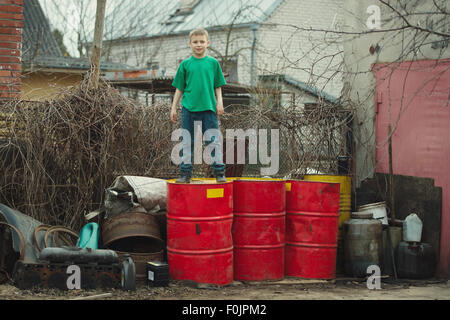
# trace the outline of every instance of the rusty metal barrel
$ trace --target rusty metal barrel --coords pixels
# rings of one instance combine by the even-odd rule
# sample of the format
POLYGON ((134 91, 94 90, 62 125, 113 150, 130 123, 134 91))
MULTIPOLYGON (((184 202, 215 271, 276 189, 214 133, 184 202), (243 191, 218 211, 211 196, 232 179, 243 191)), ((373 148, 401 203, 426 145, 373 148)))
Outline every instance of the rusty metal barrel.
POLYGON ((233 280, 233 245, 231 231, 233 216, 233 205, 233 182, 218 183, 214 181, 193 179, 190 184, 178 184, 171 180, 167 182, 167 254, 170 278, 176 280, 191 280, 202 283, 221 285, 230 284, 233 280))
POLYGON ((304 278, 319 279, 331 279, 335 277, 338 230, 340 187, 338 183, 330 183, 295 180, 286 180, 286 252, 285 275, 304 278))
POLYGON ((235 179, 233 189, 234 217, 232 230, 234 251, 234 279, 246 281, 276 280, 284 278, 285 222, 285 208, 286 200, 285 181, 278 179, 235 179))
POLYGON ((136 281, 141 282, 146 280, 146 262, 154 260, 162 260, 163 256, 163 241, 161 237, 160 226, 156 217, 148 213, 127 211, 114 216, 104 221, 102 228, 102 237, 104 247, 114 250, 118 255, 120 260, 123 260, 124 254, 130 254, 136 266, 136 281))

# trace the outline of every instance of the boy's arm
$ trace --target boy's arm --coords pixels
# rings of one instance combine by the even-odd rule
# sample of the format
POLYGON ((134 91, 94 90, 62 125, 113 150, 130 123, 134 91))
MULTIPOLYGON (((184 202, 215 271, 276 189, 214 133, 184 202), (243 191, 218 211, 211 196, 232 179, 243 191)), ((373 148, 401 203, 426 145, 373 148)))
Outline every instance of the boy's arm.
POLYGON ((177 107, 179 103, 179 101, 183 93, 183 91, 176 89, 172 105, 170 115, 170 120, 174 123, 176 123, 176 121, 177 115, 176 117, 177 111, 177 107))
POLYGON ((215 90, 217 103, 216 106, 216 113, 217 115, 221 115, 224 114, 224 109, 222 95, 222 91, 221 87, 217 87, 215 90))

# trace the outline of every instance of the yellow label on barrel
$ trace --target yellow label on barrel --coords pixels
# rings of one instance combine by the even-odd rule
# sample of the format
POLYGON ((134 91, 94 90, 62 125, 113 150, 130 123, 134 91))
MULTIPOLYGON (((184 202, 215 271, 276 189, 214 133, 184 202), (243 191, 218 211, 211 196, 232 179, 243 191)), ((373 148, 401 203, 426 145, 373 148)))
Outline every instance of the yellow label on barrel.
POLYGON ((286 183, 286 191, 291 191, 291 183, 286 183))
POLYGON ((217 189, 207 189, 207 198, 223 198, 224 196, 224 190, 223 188, 219 188, 217 189))

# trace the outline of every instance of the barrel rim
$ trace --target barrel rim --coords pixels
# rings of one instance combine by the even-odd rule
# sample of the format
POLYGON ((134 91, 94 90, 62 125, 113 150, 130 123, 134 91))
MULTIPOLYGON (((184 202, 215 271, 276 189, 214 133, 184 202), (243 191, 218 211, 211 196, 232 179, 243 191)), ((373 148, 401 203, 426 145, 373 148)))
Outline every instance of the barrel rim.
POLYGON ((226 178, 227 180, 226 182, 217 182, 215 178, 192 178, 190 183, 176 183, 176 179, 172 179, 166 180, 167 183, 173 185, 182 185, 197 186, 202 185, 200 186, 207 185, 220 185, 229 184, 233 182, 233 181, 228 179, 232 179, 230 178, 226 178), (205 181, 205 183, 199 183, 203 181, 205 181))
POLYGON ((340 185, 340 182, 336 182, 320 181, 307 180, 299 179, 290 179, 286 180, 287 183, 296 182, 314 183, 320 183, 330 185, 336 185, 336 184, 340 185))
POLYGON ((299 247, 303 247, 322 248, 330 248, 334 249, 338 247, 337 241, 336 243, 328 243, 324 244, 316 243, 295 242, 286 241, 286 247, 288 246, 299 247))
POLYGON ((335 213, 336 212, 321 212, 303 211, 286 211, 286 216, 290 215, 301 216, 305 216, 324 217, 339 218, 340 214, 339 212, 335 213))
POLYGON ((245 177, 243 178, 232 178, 234 179, 233 182, 286 182, 286 179, 278 178, 267 178, 249 177, 245 177))
POLYGON ((270 213, 266 212, 262 213, 254 212, 233 212, 233 216, 236 217, 256 218, 270 218, 275 217, 282 218, 286 216, 286 211, 281 211, 277 212, 270 213))
POLYGON ((216 249, 200 250, 177 249, 168 246, 167 247, 167 253, 175 254, 196 255, 205 255, 216 254, 232 252, 234 248, 233 246, 229 247, 216 249))
POLYGON ((198 216, 200 217, 194 216, 177 216, 167 214, 167 220, 174 220, 190 222, 199 221, 204 222, 215 221, 228 220, 233 219, 233 214, 226 215, 220 216, 206 216, 208 217, 202 216, 198 216))
POLYGON ((239 245, 233 244, 234 250, 275 250, 284 249, 286 243, 284 242, 276 244, 256 245, 239 245))
POLYGON ((360 206, 357 207, 358 211, 362 210, 378 208, 382 206, 382 205, 386 206, 386 201, 381 201, 383 202, 379 202, 367 204, 360 206))
POLYGON ((351 218, 354 219, 366 219, 371 220, 369 219, 374 219, 373 217, 373 213, 371 212, 367 212, 363 211, 361 212, 357 211, 359 212, 351 212, 351 218))
POLYGON ((304 177, 321 176, 325 176, 342 177, 351 177, 354 175, 350 174, 341 174, 327 173, 323 173, 321 174, 305 174, 304 177))

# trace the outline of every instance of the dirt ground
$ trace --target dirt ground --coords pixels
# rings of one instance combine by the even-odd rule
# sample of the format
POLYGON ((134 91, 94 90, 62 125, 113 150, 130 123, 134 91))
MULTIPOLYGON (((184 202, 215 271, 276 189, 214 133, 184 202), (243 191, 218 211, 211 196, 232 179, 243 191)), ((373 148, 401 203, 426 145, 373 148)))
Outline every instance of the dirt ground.
POLYGON ((11 284, 0 285, 0 300, 147 300, 450 300, 450 284, 448 280, 404 280, 392 281, 382 280, 381 289, 368 289, 365 280, 339 278, 334 280, 285 279, 280 281, 251 282, 247 283, 236 281, 229 285, 220 287, 197 284, 186 281, 170 281, 168 287, 149 288, 144 284, 138 284, 136 291, 129 292, 118 289, 86 290, 74 290, 66 291, 42 288, 30 290, 21 290, 11 284))

